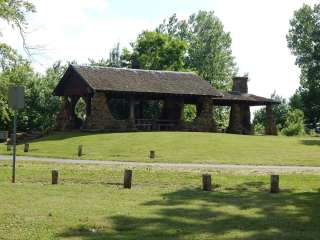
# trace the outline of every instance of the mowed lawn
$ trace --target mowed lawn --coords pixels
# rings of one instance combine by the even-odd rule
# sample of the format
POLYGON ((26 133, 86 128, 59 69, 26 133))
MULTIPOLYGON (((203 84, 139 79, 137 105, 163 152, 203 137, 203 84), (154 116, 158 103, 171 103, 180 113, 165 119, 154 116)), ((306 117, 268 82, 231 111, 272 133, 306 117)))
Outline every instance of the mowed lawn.
MULTIPOLYGON (((148 157, 150 150, 156 150, 156 158, 152 161, 156 162, 189 163, 227 163, 242 164, 307 165, 320 166, 320 137, 296 137, 274 136, 251 136, 215 133, 175 132, 146 132, 124 133, 115 133, 93 134, 77 132, 71 133, 56 133, 30 143, 30 152, 26 154, 22 152, 23 146, 18 146, 18 154, 21 155, 72 158, 78 158, 77 153, 78 145, 83 144, 84 154, 80 159, 115 160, 146 162, 150 161, 148 157)), ((1 144, 0 149, 0 154, 8 154, 5 144, 1 144)))
POLYGON ((319 240, 320 234, 320 175, 280 175, 281 194, 269 194, 269 176, 253 176, 219 172, 212 172, 214 188, 213 192, 204 192, 200 189, 201 183, 201 172, 178 172, 147 169, 133 170, 133 186, 131 190, 122 188, 123 169, 92 165, 60 165, 19 162, 17 168, 17 184, 10 184, 11 167, 9 162, 0 162, 0 239, 20 240, 29 239, 73 239, 97 240, 108 239, 126 240, 145 239, 151 240, 170 239, 224 239, 261 240, 278 239, 276 240, 309 239, 319 240), (59 185, 50 185, 51 169, 59 169, 61 181, 59 185))

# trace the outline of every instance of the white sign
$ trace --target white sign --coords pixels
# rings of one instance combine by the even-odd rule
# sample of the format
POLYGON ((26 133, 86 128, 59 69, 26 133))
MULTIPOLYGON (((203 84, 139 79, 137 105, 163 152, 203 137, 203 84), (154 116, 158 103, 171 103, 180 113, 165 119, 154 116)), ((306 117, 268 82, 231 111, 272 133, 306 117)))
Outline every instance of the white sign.
POLYGON ((0 139, 2 140, 6 140, 8 137, 8 132, 6 131, 0 131, 0 139))
POLYGON ((24 107, 24 87, 20 86, 13 86, 9 88, 8 102, 9 106, 9 107, 15 110, 20 109, 24 107))

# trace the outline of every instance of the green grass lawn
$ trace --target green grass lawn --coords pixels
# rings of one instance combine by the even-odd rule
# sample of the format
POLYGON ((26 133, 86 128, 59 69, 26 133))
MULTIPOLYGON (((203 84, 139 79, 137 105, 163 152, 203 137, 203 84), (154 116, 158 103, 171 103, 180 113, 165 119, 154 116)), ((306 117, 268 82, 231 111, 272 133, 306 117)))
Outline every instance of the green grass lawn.
POLYGON ((123 169, 92 165, 60 165, 33 163, 17 163, 17 184, 10 184, 10 162, 0 162, 0 239, 73 239, 95 240, 104 239, 133 240, 138 239, 201 239, 239 239, 248 240, 291 239, 318 240, 320 236, 320 196, 319 191, 320 175, 286 175, 280 176, 282 192, 278 194, 269 194, 269 176, 236 175, 231 173, 217 172, 212 173, 215 188, 213 192, 204 192, 200 190, 201 172, 179 172, 143 169, 133 169, 133 187, 130 191, 121 187, 123 169), (60 185, 50 185, 50 170, 56 168, 60 170, 61 181, 60 185))
MULTIPOLYGON (((150 150, 156 150, 156 157, 155 162, 173 162, 178 163, 182 162, 201 163, 225 163, 248 164, 302 165, 320 165, 320 138, 316 137, 295 137, 273 136, 251 136, 227 134, 182 132, 151 132, 94 134, 75 132, 77 133, 56 133, 35 141, 30 144, 30 152, 24 155, 35 156, 42 156, 68 158, 77 158, 77 148, 80 143, 84 146, 84 154, 82 159, 113 160, 132 161, 145 162, 149 161, 148 156, 150 150)), ((1 143, 0 150, 0 154, 7 154, 6 146, 1 143)), ((18 154, 23 156, 22 145, 18 147, 18 154)))

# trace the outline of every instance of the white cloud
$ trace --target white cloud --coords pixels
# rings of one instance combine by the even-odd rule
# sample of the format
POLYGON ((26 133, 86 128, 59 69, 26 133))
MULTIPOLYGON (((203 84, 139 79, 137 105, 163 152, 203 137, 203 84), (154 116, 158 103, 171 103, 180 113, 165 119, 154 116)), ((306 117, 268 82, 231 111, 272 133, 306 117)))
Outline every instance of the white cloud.
MULTIPOLYGON (((88 58, 99 59, 103 57, 107 57, 110 49, 118 42, 124 45, 135 39, 142 29, 151 29, 154 24, 146 20, 140 20, 123 17, 116 20, 108 17, 109 12, 108 5, 108 1, 102 0, 67 0, 69 1, 61 0, 50 1, 38 0, 34 0, 37 12, 29 16, 29 33, 27 37, 28 42, 42 50, 33 59, 36 69, 42 71, 55 61, 59 60, 68 61, 75 60, 79 62, 86 62, 88 58)), ((3 40, 15 48, 22 50, 22 43, 18 33, 5 26, 3 40)))

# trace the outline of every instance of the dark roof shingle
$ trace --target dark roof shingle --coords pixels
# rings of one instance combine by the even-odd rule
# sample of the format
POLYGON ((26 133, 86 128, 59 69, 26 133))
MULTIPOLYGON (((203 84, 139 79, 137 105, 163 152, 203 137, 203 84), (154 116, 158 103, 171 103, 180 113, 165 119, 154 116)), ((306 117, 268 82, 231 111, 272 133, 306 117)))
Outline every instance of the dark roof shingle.
POLYGON ((197 74, 190 72, 182 72, 164 71, 148 70, 102 67, 81 66, 77 65, 70 65, 88 84, 93 89, 99 91, 135 92, 138 93, 157 93, 191 95, 214 96, 218 97, 223 96, 206 81, 200 78, 197 74))

